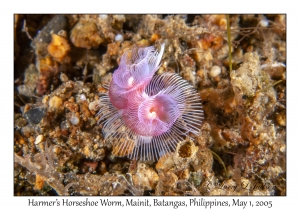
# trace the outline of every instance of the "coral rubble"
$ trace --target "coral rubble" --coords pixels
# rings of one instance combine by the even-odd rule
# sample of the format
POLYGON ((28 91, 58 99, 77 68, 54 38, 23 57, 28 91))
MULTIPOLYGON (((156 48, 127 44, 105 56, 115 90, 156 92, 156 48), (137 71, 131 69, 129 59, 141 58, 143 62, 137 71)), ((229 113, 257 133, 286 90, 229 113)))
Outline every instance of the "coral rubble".
POLYGON ((36 15, 16 14, 14 26, 15 61, 14 119, 14 195, 209 195, 286 195, 286 15, 279 15, 230 15, 228 20, 225 15, 103 15, 70 15, 36 15), (137 47, 150 47, 159 48, 163 43, 165 48, 157 74, 174 73, 185 79, 197 92, 201 98, 204 111, 204 118, 199 135, 191 133, 175 146, 174 151, 161 156, 157 161, 149 160, 144 161, 132 160, 124 157, 132 152, 132 148, 121 149, 123 138, 105 141, 103 134, 103 126, 98 124, 101 95, 107 94, 107 88, 112 79, 113 72, 118 68, 123 54, 137 47), (231 62, 229 58, 229 41, 233 45, 231 62), (231 41, 227 37, 228 30, 231 34, 231 41), (230 30, 226 29, 229 19, 230 30))

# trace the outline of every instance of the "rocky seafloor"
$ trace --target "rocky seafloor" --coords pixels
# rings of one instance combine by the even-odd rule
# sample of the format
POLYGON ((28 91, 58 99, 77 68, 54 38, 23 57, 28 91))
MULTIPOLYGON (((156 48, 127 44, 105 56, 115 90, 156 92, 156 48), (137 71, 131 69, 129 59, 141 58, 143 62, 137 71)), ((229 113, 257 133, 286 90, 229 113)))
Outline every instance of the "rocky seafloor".
POLYGON ((236 195, 286 195, 286 16, 282 14, 278 15, 205 15, 114 15, 110 14, 90 15, 34 15, 16 14, 14 20, 14 183, 14 195, 19 196, 44 195, 236 195), (110 80, 124 52, 136 46, 140 47, 153 46, 158 48, 162 43, 166 44, 158 74, 169 72, 177 73, 190 83, 199 93, 202 99, 204 118, 199 136, 192 134, 178 144, 174 152, 161 157, 158 161, 135 161, 118 155, 116 144, 104 141, 98 114, 101 94, 108 92, 105 86, 110 80), (232 49, 229 54, 230 44, 232 49), (230 42, 228 37, 230 31, 230 42))

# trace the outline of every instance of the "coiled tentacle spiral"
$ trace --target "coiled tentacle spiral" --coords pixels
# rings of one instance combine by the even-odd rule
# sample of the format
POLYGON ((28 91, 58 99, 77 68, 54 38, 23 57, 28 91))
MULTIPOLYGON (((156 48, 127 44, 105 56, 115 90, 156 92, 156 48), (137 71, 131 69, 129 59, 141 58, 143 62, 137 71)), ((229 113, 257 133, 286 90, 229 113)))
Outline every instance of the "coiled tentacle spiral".
POLYGON ((201 123, 203 119, 203 114, 200 97, 196 90, 186 81, 176 74, 172 73, 166 73, 159 75, 154 75, 158 68, 164 48, 163 44, 159 52, 154 50, 154 47, 142 48, 136 48, 129 52, 125 53, 122 57, 119 68, 115 71, 109 88, 108 95, 101 96, 101 101, 99 113, 101 116, 99 121, 103 124, 102 130, 106 140, 114 141, 114 154, 118 156, 127 156, 132 159, 156 160, 161 156, 167 153, 174 151, 178 142, 185 139, 186 135, 190 132, 197 135, 200 130, 201 123))

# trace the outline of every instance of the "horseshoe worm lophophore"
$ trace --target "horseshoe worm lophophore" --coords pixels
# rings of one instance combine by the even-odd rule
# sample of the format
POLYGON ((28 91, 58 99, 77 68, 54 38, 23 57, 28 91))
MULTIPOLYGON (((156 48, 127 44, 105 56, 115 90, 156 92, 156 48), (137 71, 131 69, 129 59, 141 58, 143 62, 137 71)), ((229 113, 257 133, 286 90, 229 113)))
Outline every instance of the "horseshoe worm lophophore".
POLYGON ((109 88, 108 95, 101 96, 100 105, 101 107, 99 112, 100 118, 99 122, 103 124, 102 129, 105 139, 113 141, 114 145, 113 154, 117 156, 127 156, 132 159, 152 160, 156 160, 161 156, 167 153, 174 151, 178 142, 186 138, 189 132, 198 135, 203 117, 203 114, 200 96, 194 88, 186 81, 176 74, 172 73, 166 73, 159 75, 154 75, 160 66, 160 61, 162 57, 164 49, 164 43, 159 52, 152 47, 140 48, 136 48, 127 52, 122 56, 119 67, 114 73, 109 88))

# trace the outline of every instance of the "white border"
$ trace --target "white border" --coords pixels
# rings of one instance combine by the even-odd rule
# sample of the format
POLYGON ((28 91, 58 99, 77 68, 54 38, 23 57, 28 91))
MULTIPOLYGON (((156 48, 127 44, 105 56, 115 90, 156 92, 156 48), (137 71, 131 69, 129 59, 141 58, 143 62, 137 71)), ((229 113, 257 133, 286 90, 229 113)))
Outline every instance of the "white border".
MULTIPOLYGON (((1 45, 1 66, 0 70, 1 74, 0 90, 1 98, 1 119, 0 124, 1 135, 0 139, 2 151, 0 153, 1 166, 0 191, 0 203, 1 209, 12 209, 19 206, 23 209, 32 209, 27 206, 29 197, 14 197, 13 192, 13 83, 13 14, 18 13, 126 13, 196 13, 200 14, 205 13, 233 13, 237 14, 244 13, 287 13, 287 24, 288 28, 287 33, 287 79, 288 77, 287 124, 287 160, 288 164, 287 175, 287 197, 281 197, 203 197, 212 200, 217 199, 221 201, 235 199, 239 198, 246 201, 255 200, 270 200, 274 203, 272 209, 280 209, 286 207, 292 208, 298 206, 299 198, 298 191, 300 190, 297 171, 299 173, 298 158, 299 150, 297 146, 299 146, 298 119, 299 95, 298 90, 300 66, 297 62, 299 59, 299 39, 299 19, 298 6, 288 1, 268 0, 259 0, 243 1, 239 0, 229 1, 224 0, 212 1, 167 1, 155 0, 142 2, 141 0, 129 1, 124 0, 100 1, 64 1, 60 0, 42 1, 33 0, 21 1, 3 0, 0 4, 1 16, 0 23, 1 31, 0 35, 1 45)), ((188 200, 188 197, 166 197, 164 199, 176 200, 188 200)), ((57 197, 37 197, 36 200, 55 200, 57 197)), ((126 197, 106 197, 111 200, 121 200, 125 202, 126 197)), ((75 200, 83 200, 85 197, 63 197, 75 200)), ((101 197, 90 197, 91 200, 97 200, 101 197)), ((156 209, 168 208, 173 209, 172 207, 160 207, 156 209)), ((106 209, 103 207, 94 207, 96 208, 106 209)), ((70 207, 78 209, 81 207, 70 207)), ((147 198, 153 201, 153 198, 147 198)), ((161 200, 165 197, 159 197, 161 200)), ((203 207, 194 207, 198 209, 203 207)))

